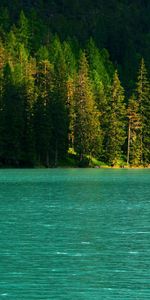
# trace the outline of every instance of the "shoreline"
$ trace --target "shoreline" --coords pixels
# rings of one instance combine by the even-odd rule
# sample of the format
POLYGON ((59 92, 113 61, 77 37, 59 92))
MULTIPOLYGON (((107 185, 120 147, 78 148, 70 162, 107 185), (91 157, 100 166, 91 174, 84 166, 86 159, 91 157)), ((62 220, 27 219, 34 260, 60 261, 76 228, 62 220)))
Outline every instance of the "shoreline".
POLYGON ((82 167, 76 166, 64 165, 52 166, 46 167, 48 166, 35 166, 34 167, 28 166, 2 166, 1 165, 0 170, 11 169, 30 169, 32 170, 37 169, 41 170, 39 169, 120 169, 131 170, 138 169, 136 170, 143 169, 150 169, 150 165, 148 166, 110 166, 106 165, 100 166, 90 166, 82 167))

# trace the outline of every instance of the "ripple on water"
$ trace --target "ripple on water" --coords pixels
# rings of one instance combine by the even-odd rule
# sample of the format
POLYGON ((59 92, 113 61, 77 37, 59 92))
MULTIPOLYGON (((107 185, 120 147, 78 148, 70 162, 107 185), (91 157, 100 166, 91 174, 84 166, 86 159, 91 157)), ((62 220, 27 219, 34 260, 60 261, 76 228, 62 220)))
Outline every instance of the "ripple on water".
POLYGON ((0 298, 5 298, 9 300, 89 300, 150 300, 150 270, 149 266, 150 258, 150 202, 149 198, 150 192, 150 170, 95 170, 89 169, 71 170, 0 170, 0 228, 1 232, 0 239, 0 287, 1 291, 0 298))

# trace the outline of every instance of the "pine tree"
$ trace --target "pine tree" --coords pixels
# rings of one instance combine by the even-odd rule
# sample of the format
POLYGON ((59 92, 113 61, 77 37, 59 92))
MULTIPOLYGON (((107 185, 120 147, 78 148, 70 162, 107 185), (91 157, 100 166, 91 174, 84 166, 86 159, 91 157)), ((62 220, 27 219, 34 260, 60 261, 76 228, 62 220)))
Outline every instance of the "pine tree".
POLYGON ((89 62, 90 73, 90 77, 92 84, 93 91, 98 109, 100 113, 100 122, 102 130, 103 142, 103 150, 101 153, 101 160, 103 160, 107 161, 106 153, 105 153, 104 149, 106 149, 107 121, 108 114, 107 110, 109 105, 108 102, 108 95, 114 72, 113 66, 109 59, 109 57, 108 53, 104 48, 101 52, 96 46, 93 40, 94 39, 90 39, 87 46, 87 51, 89 62))
POLYGON ((99 90, 99 83, 101 83, 104 85, 103 86, 107 87, 111 82, 114 71, 113 67, 109 59, 108 52, 106 57, 106 50, 100 51, 96 46, 93 40, 94 39, 90 39, 87 46, 87 51, 89 62, 90 73, 90 77, 93 83, 93 87, 95 92, 97 92, 97 87, 99 90))
POLYGON ((75 80, 70 77, 69 77, 67 81, 67 106, 68 124, 68 147, 74 149, 74 131, 75 113, 75 80))
POLYGON ((74 76, 76 72, 77 68, 75 56, 71 47, 69 43, 70 42, 64 42, 62 46, 63 54, 65 59, 66 67, 67 76, 70 77, 74 77, 74 76))
POLYGON ((27 48, 25 48, 23 44, 19 44, 18 47, 17 59, 16 61, 12 63, 13 67, 13 72, 14 76, 13 76, 16 83, 20 83, 20 84, 24 82, 27 74, 26 73, 28 63, 29 55, 27 48))
POLYGON ((52 124, 51 109, 50 111, 51 105, 52 81, 53 79, 52 80, 53 67, 48 60, 43 60, 38 63, 37 77, 37 97, 36 101, 34 105, 34 125, 35 137, 35 141, 37 156, 37 160, 39 164, 43 164, 47 166, 51 165, 50 164, 50 152, 52 133, 52 124))
POLYGON ((81 55, 80 59, 79 74, 78 72, 77 84, 75 92, 75 111, 76 115, 75 120, 75 127, 74 132, 75 136, 74 143, 75 149, 79 155, 81 161, 84 157, 84 155, 98 155, 101 150, 101 132, 99 120, 99 112, 98 112, 92 91, 92 86, 89 77, 89 68, 87 59, 84 51, 81 55))
POLYGON ((106 151, 107 155, 107 160, 111 165, 115 165, 122 157, 122 148, 126 138, 126 112, 124 100, 125 96, 124 95, 124 91, 121 85, 118 75, 117 70, 114 75, 113 82, 110 94, 109 107, 108 114, 107 135, 106 151))
POLYGON ((3 143, 2 148, 2 157, 3 163, 7 165, 8 164, 19 165, 21 161, 22 153, 21 148, 22 136, 24 125, 23 112, 24 102, 24 98, 21 85, 16 85, 14 82, 13 78, 13 74, 9 65, 7 64, 4 69, 4 89, 3 96, 2 100, 3 104, 2 118, 3 124, 2 139, 3 143))
POLYGON ((105 160, 103 161, 107 162, 107 155, 106 151, 107 139, 107 133, 108 135, 107 129, 109 121, 109 107, 110 91, 110 87, 108 84, 107 88, 104 86, 102 82, 98 82, 97 86, 96 101, 97 105, 100 115, 100 121, 102 132, 102 140, 103 142, 102 147, 101 160, 105 160))
POLYGON ((34 59, 30 58, 26 65, 25 76, 23 84, 24 100, 24 113, 23 111, 24 125, 22 141, 22 160, 25 165, 29 165, 31 166, 35 165, 36 161, 35 144, 34 123, 33 125, 34 117, 34 105, 36 101, 37 96, 35 84, 36 66, 36 62, 34 59))
POLYGON ((0 41, 0 70, 1 72, 3 68, 5 63, 6 56, 6 52, 3 44, 1 40, 0 41))
POLYGON ((23 11, 21 11, 19 19, 18 26, 17 31, 16 29, 17 36, 19 43, 24 44, 25 47, 29 46, 30 39, 30 35, 29 22, 23 11))
POLYGON ((52 103, 51 107, 52 117, 52 135, 53 153, 53 157, 54 165, 57 166, 59 161, 63 159, 64 159, 68 149, 68 127, 67 104, 67 79, 68 75, 67 72, 67 68, 65 58, 63 51, 62 46, 58 38, 56 37, 53 42, 53 43, 50 55, 52 61, 54 65, 54 86, 52 94, 52 103))
POLYGON ((141 117, 139 111, 139 104, 136 99, 134 94, 132 96, 129 100, 127 112, 128 118, 128 140, 127 159, 127 163, 133 165, 139 165, 141 162, 141 154, 142 156, 141 149, 141 138, 142 126, 141 117))
POLYGON ((140 64, 140 68, 138 73, 137 88, 137 100, 139 104, 139 112, 141 116, 142 123, 141 140, 141 149, 142 153, 141 158, 141 163, 147 164, 150 163, 150 121, 149 123, 150 117, 150 83, 148 79, 147 71, 145 65, 145 64, 143 57, 140 64))
POLYGON ((4 84, 4 78, 3 78, 4 76, 3 71, 5 63, 5 50, 3 45, 1 41, 0 44, 0 159, 2 155, 2 148, 3 140, 2 142, 3 126, 3 100, 4 84))
POLYGON ((18 44, 15 32, 14 31, 16 30, 12 30, 8 33, 6 41, 7 61, 11 66, 12 68, 16 63, 17 61, 18 63, 18 44))

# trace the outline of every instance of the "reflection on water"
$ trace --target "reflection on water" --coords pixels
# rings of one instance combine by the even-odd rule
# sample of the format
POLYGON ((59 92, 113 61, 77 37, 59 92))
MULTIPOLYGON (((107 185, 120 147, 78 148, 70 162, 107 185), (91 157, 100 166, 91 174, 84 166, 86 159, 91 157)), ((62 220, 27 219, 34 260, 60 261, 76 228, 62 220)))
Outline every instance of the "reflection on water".
POLYGON ((136 299, 141 300, 150 299, 150 184, 150 170, 108 170, 84 169, 58 170, 0 170, 0 177, 0 299, 19 300, 32 300, 36 299, 45 300, 51 299, 56 300, 119 300, 136 299))

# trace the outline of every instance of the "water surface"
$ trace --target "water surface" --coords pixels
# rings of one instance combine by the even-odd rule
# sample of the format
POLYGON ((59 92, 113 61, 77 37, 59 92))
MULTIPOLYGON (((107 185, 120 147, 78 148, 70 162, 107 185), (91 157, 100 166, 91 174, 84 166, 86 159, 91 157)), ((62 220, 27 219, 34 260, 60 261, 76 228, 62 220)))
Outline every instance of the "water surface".
POLYGON ((139 300, 150 299, 150 170, 118 170, 84 169, 52 169, 50 170, 0 170, 0 299, 15 300, 51 300, 130 300, 139 300))

